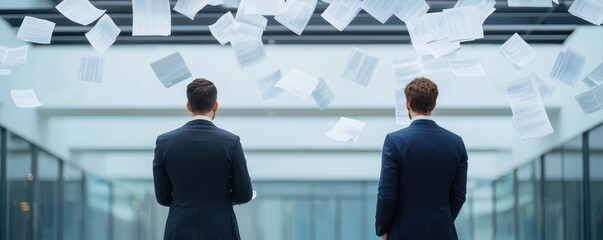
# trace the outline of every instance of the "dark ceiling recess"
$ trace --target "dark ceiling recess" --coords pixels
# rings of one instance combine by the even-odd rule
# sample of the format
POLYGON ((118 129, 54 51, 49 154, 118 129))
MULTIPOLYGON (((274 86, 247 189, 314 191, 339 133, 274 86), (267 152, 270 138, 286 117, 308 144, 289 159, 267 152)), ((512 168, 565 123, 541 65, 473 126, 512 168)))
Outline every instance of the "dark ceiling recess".
MULTIPOLYGON (((342 33, 337 30, 319 16, 328 5, 320 0, 314 14, 308 25, 300 37, 269 17, 269 23, 263 37, 264 43, 271 44, 408 44, 410 40, 404 23, 394 16, 383 25, 362 10, 358 16, 342 33)), ((560 5, 553 4, 553 8, 508 8, 506 1, 497 1, 496 10, 486 21, 484 25, 485 38, 469 43, 504 43, 513 33, 518 32, 528 43, 546 43, 557 44, 562 43, 574 30, 578 25, 592 25, 566 12, 573 1, 561 1, 560 5)), ((196 15, 195 20, 191 20, 176 12, 172 12, 172 35, 167 37, 153 36, 131 36, 132 14, 131 0, 90 0, 98 9, 105 9, 122 31, 115 44, 219 44, 209 32, 207 26, 214 23, 221 15, 228 11, 235 13, 236 9, 208 6, 196 15)), ((0 10, 0 15, 14 27, 18 27, 25 16, 32 16, 52 21, 57 24, 52 39, 52 44, 89 44, 84 35, 94 24, 87 26, 82 26, 72 22, 63 16, 54 8, 49 9, 21 10, 0 10)), ((431 8, 429 12, 438 12, 454 6, 457 0, 428 1, 431 8)), ((54 0, 57 4, 62 0, 54 0)))

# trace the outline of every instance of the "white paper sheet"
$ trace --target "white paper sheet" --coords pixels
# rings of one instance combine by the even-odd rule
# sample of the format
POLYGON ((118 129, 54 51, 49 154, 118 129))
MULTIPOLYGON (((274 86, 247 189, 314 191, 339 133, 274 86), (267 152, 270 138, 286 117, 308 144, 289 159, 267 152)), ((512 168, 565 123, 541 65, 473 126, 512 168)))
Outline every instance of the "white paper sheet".
POLYGON ((178 0, 173 9, 175 11, 189 18, 189 19, 194 20, 196 14, 206 6, 209 4, 209 0, 178 0))
POLYGON ((561 51, 548 78, 552 81, 559 81, 571 87, 574 87, 582 70, 584 64, 586 60, 585 55, 581 52, 575 49, 568 47, 565 51, 561 51))
POLYGON ((406 0, 402 1, 397 1, 395 4, 394 15, 404 22, 413 21, 411 20, 417 19, 421 17, 426 14, 430 7, 425 0, 406 0))
POLYGON ((159 81, 164 85, 164 87, 168 88, 180 82, 188 79, 192 77, 192 75, 185 61, 179 52, 175 52, 152 63, 150 65, 159 81))
POLYGON ((171 33, 171 12, 169 0, 132 0, 133 22, 132 36, 169 36, 171 33))
POLYGON ((483 24, 488 17, 496 10, 494 6, 495 6, 496 2, 495 0, 460 0, 456 2, 455 8, 464 7, 475 7, 477 8, 480 21, 483 24))
POLYGON ((511 7, 552 7, 552 1, 550 0, 508 0, 508 6, 511 7))
POLYGON ((534 83, 538 90, 540 95, 543 102, 545 102, 550 98, 557 88, 557 87, 553 82, 549 81, 538 74, 534 73, 530 76, 530 77, 534 83))
POLYGON ((460 47, 460 42, 456 41, 452 41, 448 38, 444 38, 439 40, 433 41, 427 44, 429 51, 434 58, 440 58, 449 55, 453 54, 459 50, 461 46, 460 47))
POLYGON ((589 85, 589 88, 593 88, 596 86, 603 84, 603 61, 601 64, 588 74, 586 78, 583 80, 588 87, 589 85))
POLYGON ((15 105, 20 108, 33 108, 42 106, 41 102, 38 99, 33 89, 19 90, 14 90, 14 89, 10 91, 11 95, 12 98, 15 105))
POLYGON ((244 34, 237 34, 232 37, 231 43, 238 63, 241 69, 244 69, 249 67, 254 66, 264 61, 266 57, 266 54, 263 42, 260 38, 255 37, 244 34))
POLYGON ((582 110, 585 114, 590 114, 598 111, 603 109, 603 85, 598 85, 597 87, 590 90, 584 93, 577 95, 575 98, 578 104, 582 110))
POLYGON ((429 74, 439 72, 446 72, 451 71, 450 65, 449 64, 449 60, 444 58, 439 58, 441 59, 437 59, 421 61, 422 72, 425 74, 429 74))
POLYGON ((243 34, 252 37, 260 39, 262 37, 263 33, 263 29, 253 25, 247 23, 235 21, 232 23, 231 30, 233 35, 243 34))
POLYGON ((393 15, 395 10, 397 9, 396 4, 396 0, 363 0, 361 7, 369 14, 379 21, 379 22, 384 23, 393 15))
POLYGON ((603 1, 599 0, 575 0, 569 9, 568 12, 573 15, 591 23, 595 25, 599 25, 603 24, 603 1))
POLYGON ((225 4, 224 0, 209 0, 208 3, 208 5, 214 6, 218 6, 224 4, 225 4))
POLYGON ((216 38, 221 45, 225 45, 227 43, 231 40, 233 36, 233 32, 232 27, 234 23, 234 17, 231 12, 228 12, 222 16, 213 24, 208 26, 211 34, 216 38))
POLYGON ((101 83, 103 79, 104 71, 104 60, 102 57, 94 56, 85 56, 81 58, 79 70, 77 76, 77 80, 97 83, 101 83))
POLYGON ((363 129, 366 125, 366 123, 361 121, 345 117, 341 117, 335 126, 329 131, 325 133, 328 137, 336 141, 345 142, 354 141, 355 143, 358 139, 363 129))
POLYGON ((482 23, 478 14, 478 9, 475 7, 460 7, 456 8, 450 9, 445 9, 444 12, 446 15, 448 23, 450 35, 449 34, 450 41, 472 41, 472 40, 484 38, 482 23))
POLYGON ((241 2, 238 8, 235 16, 235 20, 242 23, 245 23, 264 29, 266 28, 268 22, 267 18, 261 15, 255 14, 248 14, 245 9, 246 5, 241 2))
POLYGON ((10 48, 0 45, 0 68, 5 69, 12 68, 19 65, 25 64, 27 59, 28 52, 29 46, 27 45, 22 46, 13 48, 10 48))
POLYGON ((285 9, 285 0, 242 0, 240 4, 245 4, 246 14, 268 15, 278 15, 283 13, 285 9))
POLYGON ((275 87, 278 87, 287 90, 304 99, 309 97, 316 88, 320 81, 316 78, 309 74, 297 69, 291 69, 284 77, 275 84, 275 87))
POLYGON ((366 87, 368 85, 377 66, 379 61, 379 57, 374 56, 370 55, 366 52, 358 48, 354 47, 350 56, 347 62, 341 77, 366 87))
POLYGON ((298 35, 301 35, 303 31, 307 25, 314 12, 317 2, 316 0, 288 0, 286 4, 286 8, 284 13, 274 17, 275 20, 298 35))
POLYGON ((521 142, 522 142, 552 134, 554 131, 551 125, 539 92, 531 78, 523 78, 509 83, 506 88, 510 104, 513 114, 513 123, 521 142))
POLYGON ((64 16, 72 21, 82 25, 88 25, 96 20, 102 16, 107 10, 100 10, 94 6, 87 0, 64 0, 55 7, 55 8, 64 16))
POLYGON ((361 9, 361 0, 340 0, 334 2, 329 5, 321 15, 324 19, 337 29, 342 32, 357 16, 361 9))
POLYGON ((395 109, 396 123, 399 125, 404 125, 406 126, 410 125, 411 121, 409 117, 408 108, 407 110, 406 104, 406 100, 404 90, 404 88, 399 88, 395 90, 395 109))
POLYGON ((98 53, 102 55, 116 40, 121 31, 115 24, 112 19, 108 15, 104 15, 90 31, 85 34, 86 37, 90 43, 98 53))
POLYGON ((7 76, 11 74, 12 73, 12 69, 0 69, 0 76, 7 76))
POLYGON ((282 79, 282 75, 280 70, 278 70, 273 73, 269 75, 257 80, 257 84, 259 89, 260 94, 260 98, 264 101, 278 96, 283 92, 282 88, 275 87, 275 85, 278 81, 282 79))
POLYGON ((335 97, 332 91, 324 79, 319 79, 319 82, 317 86, 313 92, 312 91, 312 96, 314 100, 320 108, 322 110, 323 110, 329 106, 334 99, 335 97))
POLYGON ((52 35, 56 23, 49 21, 33 17, 26 16, 23 21, 20 27, 18 33, 16 37, 24 41, 41 44, 50 44, 52 35))
POLYGON ((422 71, 422 67, 420 61, 416 59, 411 59, 409 60, 398 60, 394 61, 392 66, 394 71, 396 89, 404 88, 408 83, 416 78, 420 77, 423 75, 422 71))
POLYGON ((510 63, 517 69, 522 68, 536 56, 536 51, 531 47, 516 33, 512 37, 505 42, 500 48, 500 52, 505 58, 510 63))
POLYGON ((450 34, 449 31, 446 14, 442 12, 438 12, 436 13, 429 13, 424 15, 419 18, 409 21, 406 23, 410 37, 411 37, 412 43, 416 50, 417 45, 424 45, 431 42, 448 38, 450 34))
POLYGON ((469 77, 484 76, 485 72, 483 68, 479 59, 468 59, 464 60, 452 60, 448 61, 451 70, 454 74, 455 75, 461 77, 469 77))

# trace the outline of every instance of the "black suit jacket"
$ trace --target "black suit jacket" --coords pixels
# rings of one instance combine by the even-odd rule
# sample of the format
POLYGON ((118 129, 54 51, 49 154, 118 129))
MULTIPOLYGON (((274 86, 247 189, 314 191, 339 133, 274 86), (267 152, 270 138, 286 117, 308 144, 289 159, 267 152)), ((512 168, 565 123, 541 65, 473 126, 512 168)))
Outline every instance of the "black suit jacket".
POLYGON ((157 200, 161 205, 170 207, 164 236, 164 240, 225 240, 240 239, 237 222, 232 205, 246 203, 252 199, 252 187, 239 137, 217 127, 209 121, 203 120, 194 120, 189 122, 182 127, 157 137, 153 167, 155 192, 157 200))
POLYGON ((384 142, 382 157, 382 166, 379 184, 376 217, 376 232, 378 236, 388 233, 389 239, 396 240, 400 239, 421 240, 458 240, 454 222, 465 200, 467 171, 467 154, 462 138, 440 127, 434 122, 430 120, 416 120, 407 128, 388 134, 384 142))

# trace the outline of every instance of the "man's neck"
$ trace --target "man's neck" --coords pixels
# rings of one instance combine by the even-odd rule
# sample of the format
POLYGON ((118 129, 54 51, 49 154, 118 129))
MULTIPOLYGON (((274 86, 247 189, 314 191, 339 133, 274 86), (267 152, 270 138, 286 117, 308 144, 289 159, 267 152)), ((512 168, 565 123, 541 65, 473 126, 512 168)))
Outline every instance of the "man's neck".
POLYGON ((418 113, 412 112, 410 113, 411 117, 411 120, 416 118, 418 117, 425 118, 429 118, 431 117, 431 113, 418 113))

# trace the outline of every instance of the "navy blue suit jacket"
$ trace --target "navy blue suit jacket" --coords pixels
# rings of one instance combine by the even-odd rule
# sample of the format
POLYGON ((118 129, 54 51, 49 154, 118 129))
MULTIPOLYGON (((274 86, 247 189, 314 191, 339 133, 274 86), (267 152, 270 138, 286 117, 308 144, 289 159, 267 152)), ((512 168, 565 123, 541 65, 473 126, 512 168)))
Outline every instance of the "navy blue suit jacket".
POLYGON ((376 234, 380 236, 387 233, 389 239, 396 240, 400 239, 423 240, 458 240, 454 222, 465 200, 467 171, 467 154, 462 138, 439 126, 432 120, 415 120, 409 127, 387 135, 384 142, 382 157, 382 166, 379 184, 376 217, 376 234))
POLYGON ((203 120, 192 120, 180 128, 161 135, 157 138, 153 166, 155 192, 157 200, 161 205, 170 207, 164 236, 164 240, 227 240, 240 239, 237 222, 233 209, 233 205, 245 203, 252 199, 252 187, 239 137, 217 127, 209 121, 203 120))

